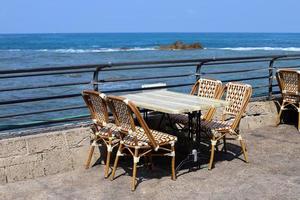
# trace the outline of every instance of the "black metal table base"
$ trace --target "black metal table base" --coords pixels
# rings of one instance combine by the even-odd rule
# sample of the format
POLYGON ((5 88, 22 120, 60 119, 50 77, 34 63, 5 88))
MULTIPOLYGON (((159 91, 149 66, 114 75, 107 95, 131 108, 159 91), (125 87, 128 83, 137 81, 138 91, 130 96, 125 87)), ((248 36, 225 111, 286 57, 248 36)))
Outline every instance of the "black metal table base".
POLYGON ((197 168, 201 168, 199 160, 208 159, 201 153, 200 149, 200 145, 201 137, 200 139, 201 121, 201 111, 196 111, 188 114, 189 118, 188 123, 189 132, 188 133, 190 138, 193 142, 194 148, 193 146, 192 153, 188 154, 186 158, 180 162, 180 163, 176 168, 177 173, 182 167, 188 163, 193 163, 197 164, 197 168), (192 125, 196 124, 195 125, 195 126, 192 125))
POLYGON ((180 163, 176 168, 176 172, 178 172, 181 168, 182 170, 182 167, 188 164, 192 164, 192 165, 189 169, 189 171, 192 171, 192 169, 201 169, 202 164, 201 161, 203 160, 207 160, 208 158, 207 156, 203 155, 200 151, 196 151, 196 153, 194 154, 192 153, 188 155, 185 159, 180 162, 180 163))

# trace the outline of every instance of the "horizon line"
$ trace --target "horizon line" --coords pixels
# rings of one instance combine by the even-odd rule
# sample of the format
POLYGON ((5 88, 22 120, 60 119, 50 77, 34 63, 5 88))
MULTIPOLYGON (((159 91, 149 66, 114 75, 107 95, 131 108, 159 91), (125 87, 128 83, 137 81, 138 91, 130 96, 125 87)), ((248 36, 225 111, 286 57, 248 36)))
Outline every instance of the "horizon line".
POLYGON ((226 32, 209 32, 211 31, 203 32, 192 32, 194 31, 188 32, 176 32, 178 31, 171 32, 167 32, 161 31, 163 32, 29 32, 15 33, 11 32, 5 33, 0 33, 0 35, 13 35, 32 34, 73 34, 157 34, 161 33, 170 34, 174 33, 185 34, 198 33, 202 34, 209 33, 225 33, 232 34, 230 33, 249 34, 300 34, 300 32, 230 32, 232 31, 226 32))

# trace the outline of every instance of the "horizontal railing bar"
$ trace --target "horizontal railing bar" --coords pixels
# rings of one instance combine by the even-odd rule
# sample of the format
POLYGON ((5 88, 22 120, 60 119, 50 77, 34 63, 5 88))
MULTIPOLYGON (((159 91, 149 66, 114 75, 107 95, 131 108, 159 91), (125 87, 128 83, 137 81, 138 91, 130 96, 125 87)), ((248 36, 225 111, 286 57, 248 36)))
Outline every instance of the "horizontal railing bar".
POLYGON ((130 92, 137 91, 145 90, 162 89, 168 88, 181 87, 194 85, 194 82, 192 83, 176 84, 174 85, 160 86, 148 88, 135 88, 125 89, 109 90, 104 91, 106 90, 101 91, 104 93, 109 93, 107 94, 114 93, 130 92))
POLYGON ((47 125, 59 123, 68 122, 77 121, 88 120, 90 115, 82 115, 78 116, 74 116, 68 117, 61 119, 54 119, 46 121, 33 122, 29 123, 20 124, 6 125, 0 125, 0 131, 4 131, 16 129, 32 127, 37 126, 47 125))
POLYGON ((260 68, 247 69, 243 70, 238 70, 224 71, 208 72, 201 72, 201 75, 215 74, 219 74, 234 73, 249 72, 264 70, 267 70, 267 68, 260 67, 260 68))
POLYGON ((288 68, 300 68, 300 65, 295 65, 297 66, 288 66, 276 67, 272 67, 275 69, 288 68))
POLYGON ((65 111, 67 110, 82 109, 87 107, 85 106, 75 106, 73 107, 68 107, 56 109, 52 109, 44 110, 33 112, 22 113, 7 115, 0 116, 0 119, 6 118, 10 118, 24 116, 39 114, 41 114, 51 112, 65 111))
MULTIPOLYGON (((73 119, 74 117, 71 116, 70 118, 58 119, 54 119, 50 120, 50 123, 49 122, 49 121, 41 123, 34 122, 30 123, 24 123, 17 125, 0 125, 0 131, 7 130, 9 130, 21 128, 25 128, 32 125, 34 126, 43 125, 47 125, 49 124, 62 122, 77 121, 79 121, 77 116, 76 116, 74 121, 73 119), (10 128, 1 129, 1 126, 9 126, 10 128), (65 121, 60 121, 62 120, 67 120, 65 121), (71 119, 73 120, 70 120, 71 119), (48 124, 45 124, 46 123, 48 124), (19 127, 20 126, 22 127, 19 127)), ((82 120, 86 120, 90 119, 90 115, 81 115, 80 118, 81 120, 81 116, 83 116, 82 120)), ((78 108, 88 108, 85 106, 79 106, 78 108)), ((143 109, 141 109, 140 112, 143 113, 146 111, 143 109)), ((112 114, 110 111, 109 114, 110 118, 112 115, 112 114)), ((68 110, 64 108, 63 108, 62 110, 68 110)), ((39 113, 34 113, 37 114, 41 114, 39 113)), ((56 110, 60 110, 62 109, 58 109, 56 110)), ((69 108, 72 109, 72 107, 69 108)), ((76 108, 75 106, 74 108, 76 108)), ((54 111, 53 109, 52 111, 54 111)), ((0 138, 1 140, 1 136, 0 138)))
POLYGON ((115 67, 139 65, 163 64, 188 63, 193 63, 198 62, 196 63, 205 62, 230 61, 237 61, 252 60, 265 59, 269 58, 272 59, 276 58, 281 59, 286 58, 299 57, 300 55, 300 54, 292 54, 288 55, 279 55, 259 56, 237 57, 233 57, 211 58, 196 59, 176 60, 171 60, 149 61, 130 62, 118 63, 112 63, 96 64, 80 65, 76 66, 58 67, 48 67, 38 68, 22 69, 4 70, 0 70, 0 74, 4 74, 25 73, 35 72, 50 71, 69 70, 80 69, 89 69, 93 68, 94 69, 98 68, 100 71, 102 67, 103 68, 107 69, 108 68, 115 67))
POLYGON ((88 64, 86 65, 68 66, 53 67, 49 67, 31 68, 28 69, 24 68, 20 69, 4 70, 0 70, 0 74, 7 74, 24 73, 40 72, 51 71, 61 71, 72 70, 89 69, 94 69, 98 67, 103 67, 106 65, 104 64, 88 64))
POLYGON ((261 93, 253 95, 253 99, 254 98, 267 97, 268 95, 268 94, 266 91, 265 93, 261 93))
POLYGON ((104 68, 110 67, 134 65, 151 64, 161 64, 166 63, 164 64, 179 63, 186 63, 191 62, 189 63, 200 62, 221 61, 240 60, 250 60, 267 58, 274 59, 272 58, 291 57, 299 57, 300 55, 300 54, 292 54, 288 55, 278 55, 260 56, 255 56, 237 57, 231 57, 213 58, 196 59, 182 60, 171 60, 153 61, 136 62, 118 63, 110 63, 104 68))
POLYGON ((256 77, 244 78, 238 79, 234 79, 222 80, 222 82, 226 82, 239 81, 252 80, 265 79, 269 77, 267 76, 260 76, 256 77))
POLYGON ((27 74, 23 74, 7 76, 0 76, 0 79, 17 78, 29 77, 38 76, 59 75, 65 74, 69 74, 86 73, 90 73, 95 71, 93 70, 86 70, 82 71, 72 71, 60 72, 54 73, 56 72, 48 73, 43 73, 27 74))
POLYGON ((143 69, 143 70, 147 69, 151 69, 166 68, 172 68, 189 67, 194 67, 198 64, 196 63, 192 63, 194 64, 186 64, 170 65, 164 65, 152 66, 148 66, 144 67, 146 66, 132 67, 127 67, 111 68, 101 70, 102 72, 113 71, 131 70, 136 70, 143 69))
POLYGON ((164 78, 168 79, 166 78, 177 78, 182 77, 193 76, 196 74, 192 73, 188 73, 190 74, 176 75, 163 76, 143 77, 129 78, 117 79, 113 79, 101 80, 98 82, 91 82, 94 84, 98 84, 112 82, 116 82, 129 81, 144 80, 148 80, 162 78, 162 79, 164 78))
POLYGON ((87 82, 80 82, 68 83, 60 84, 46 85, 38 86, 24 87, 20 87, 0 89, 0 93, 1 92, 15 91, 22 90, 39 89, 46 88, 57 87, 70 86, 79 85, 90 84, 91 82, 89 81, 87 82))
MULTIPOLYGON (((104 67, 101 71, 112 71, 129 70, 146 69, 150 69, 161 68, 166 67, 164 68, 181 67, 190 67, 198 64, 202 62, 200 61, 196 62, 192 62, 189 64, 168 65, 150 66, 144 67, 146 66, 134 67, 124 67, 114 68, 118 65, 104 67)), ((242 63, 257 62, 265 62, 270 61, 271 58, 267 60, 259 60, 243 61, 229 62, 216 62, 216 60, 205 60, 203 61, 203 65, 213 65, 230 64, 242 63)), ((161 64, 160 62, 159 64, 161 64)))
POLYGON ((257 60, 251 60, 239 61, 235 61, 219 62, 210 62, 202 64, 204 65, 220 65, 225 64, 223 65, 228 64, 235 64, 248 63, 252 63, 256 62, 254 63, 261 62, 266 62, 270 61, 270 57, 269 59, 259 60, 261 59, 257 60))
POLYGON ((269 85, 262 85, 258 86, 252 87, 252 89, 256 89, 265 88, 269 87, 269 85))
POLYGON ((275 94, 281 94, 281 92, 279 91, 273 91, 273 94, 277 95, 275 94))
POLYGON ((299 60, 300 58, 300 57, 296 58, 298 57, 288 58, 290 57, 286 58, 281 58, 277 60, 277 61, 281 62, 279 61, 292 60, 299 60))
POLYGON ((0 105, 6 105, 22 103, 34 102, 39 101, 50 100, 57 99, 61 99, 77 97, 81 96, 80 92, 75 94, 61 95, 50 96, 42 97, 30 98, 24 99, 12 100, 4 101, 0 102, 0 105))

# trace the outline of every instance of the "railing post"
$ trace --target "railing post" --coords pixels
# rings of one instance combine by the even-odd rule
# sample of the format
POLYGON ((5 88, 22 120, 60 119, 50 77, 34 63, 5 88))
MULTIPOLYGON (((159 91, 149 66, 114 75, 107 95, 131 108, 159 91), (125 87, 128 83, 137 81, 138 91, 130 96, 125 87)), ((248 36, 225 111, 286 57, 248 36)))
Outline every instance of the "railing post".
POLYGON ((201 69, 203 65, 205 62, 200 62, 196 67, 196 74, 195 72, 196 76, 195 74, 196 80, 197 82, 201 77, 201 69))
POLYGON ((272 100, 273 96, 273 67, 274 63, 277 58, 273 58, 269 63, 269 69, 268 67, 269 71, 269 89, 268 96, 268 100, 272 100))
POLYGON ((98 91, 98 83, 99 79, 98 81, 100 67, 97 67, 94 72, 93 75, 93 81, 92 82, 94 91, 98 91))

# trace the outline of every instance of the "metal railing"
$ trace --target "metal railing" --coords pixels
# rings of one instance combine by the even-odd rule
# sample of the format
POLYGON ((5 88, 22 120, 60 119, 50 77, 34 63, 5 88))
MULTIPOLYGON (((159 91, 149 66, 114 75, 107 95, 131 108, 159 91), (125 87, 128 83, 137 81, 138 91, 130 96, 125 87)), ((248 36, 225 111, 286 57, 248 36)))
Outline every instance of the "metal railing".
POLYGON ((60 67, 26 68, 9 70, 0 70, 0 108, 1 112, 0 117, 0 131, 7 131, 21 128, 79 121, 86 120, 88 116, 80 94, 81 90, 91 88, 89 89, 100 90, 105 93, 111 93, 118 94, 152 89, 165 88, 170 88, 174 89, 183 88, 189 90, 196 80, 203 76, 217 78, 223 82, 238 81, 248 82, 253 86, 254 92, 253 98, 262 98, 271 100, 278 93, 276 80, 274 82, 275 68, 296 68, 300 67, 300 54, 294 54, 292 55, 277 55, 223 58, 216 58, 177 60, 150 61, 138 62, 114 63, 60 67), (147 88, 141 87, 142 84, 164 82, 167 84, 152 88, 147 88), (66 112, 58 116, 51 118, 41 116, 61 112, 66 112), (31 116, 36 116, 38 120, 30 120, 31 116), (22 118, 20 123, 13 121, 22 118), (68 80, 75 77, 76 81, 70 81, 68 80), (54 103, 49 104, 49 101, 54 101, 54 103), (44 93, 48 95, 39 95, 44 93), (71 92, 65 91, 69 89, 71 92))

